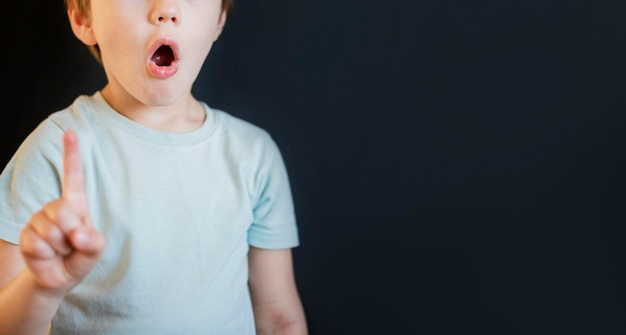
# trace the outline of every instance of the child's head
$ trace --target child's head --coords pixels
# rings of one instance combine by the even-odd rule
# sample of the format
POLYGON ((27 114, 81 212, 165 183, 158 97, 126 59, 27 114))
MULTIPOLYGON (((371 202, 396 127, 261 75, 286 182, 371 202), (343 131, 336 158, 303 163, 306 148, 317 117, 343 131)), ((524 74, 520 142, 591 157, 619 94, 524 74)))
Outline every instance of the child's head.
POLYGON ((68 16, 73 33, 81 41, 90 48, 95 57, 103 66, 108 83, 102 92, 106 99, 118 109, 137 103, 146 106, 169 106, 191 97, 191 87, 195 81, 214 43, 222 33, 233 0, 66 0, 68 16))
MULTIPOLYGON (((64 0, 66 7, 72 7, 82 14, 86 17, 91 17, 90 12, 91 8, 90 4, 91 0, 64 0)), ((101 56, 99 48, 97 44, 88 46, 91 52, 97 61, 101 63, 101 56)), ((222 4, 222 8, 224 12, 228 15, 231 11, 233 4, 234 0, 221 0, 222 4)))

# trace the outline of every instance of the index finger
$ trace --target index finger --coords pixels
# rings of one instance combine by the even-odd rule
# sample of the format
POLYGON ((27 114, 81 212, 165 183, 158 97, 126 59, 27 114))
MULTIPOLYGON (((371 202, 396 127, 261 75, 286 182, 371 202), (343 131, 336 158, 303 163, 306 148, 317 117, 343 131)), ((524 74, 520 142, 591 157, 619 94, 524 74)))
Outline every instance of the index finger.
POLYGON ((64 159, 62 190, 62 198, 68 201, 82 214, 86 207, 85 182, 79 148, 78 139, 76 135, 73 131, 65 131, 63 138, 64 149, 63 153, 64 159))

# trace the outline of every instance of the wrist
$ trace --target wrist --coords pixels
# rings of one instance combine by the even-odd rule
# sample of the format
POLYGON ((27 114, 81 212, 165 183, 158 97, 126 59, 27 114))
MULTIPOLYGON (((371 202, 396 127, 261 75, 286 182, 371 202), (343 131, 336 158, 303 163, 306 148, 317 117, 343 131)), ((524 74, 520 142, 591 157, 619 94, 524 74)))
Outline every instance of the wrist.
POLYGON ((28 268, 25 268, 21 275, 18 277, 23 277, 22 280, 24 280, 27 285, 31 287, 30 289, 33 295, 41 298, 47 300, 57 300, 60 302, 67 294, 72 289, 74 285, 65 285, 58 287, 51 287, 40 281, 36 275, 28 268))

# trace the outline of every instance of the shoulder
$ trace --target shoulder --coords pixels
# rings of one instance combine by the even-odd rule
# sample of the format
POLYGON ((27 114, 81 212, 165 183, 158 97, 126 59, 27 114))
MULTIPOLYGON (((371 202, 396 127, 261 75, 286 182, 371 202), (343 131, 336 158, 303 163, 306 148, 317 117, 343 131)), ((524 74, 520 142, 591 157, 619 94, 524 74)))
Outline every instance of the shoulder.
POLYGON ((219 109, 212 109, 215 114, 218 124, 217 137, 227 145, 249 155, 267 155, 271 153, 278 153, 278 148, 276 143, 270 133, 263 128, 257 125, 219 109))
POLYGON ((63 109, 50 114, 47 121, 53 124, 61 130, 63 131, 72 130, 79 131, 85 128, 89 128, 89 121, 94 110, 95 110, 99 107, 98 93, 90 96, 84 95, 78 96, 70 105, 63 109))
POLYGON ((15 154, 15 159, 20 159, 26 162, 30 163, 34 160, 42 160, 56 164, 60 164, 60 159, 62 151, 62 143, 63 133, 70 129, 75 130, 79 133, 84 133, 85 129, 89 128, 86 116, 89 112, 88 101, 92 98, 87 96, 78 96, 74 102, 65 108, 51 113, 34 128, 23 141, 18 148, 15 154))
POLYGON ((257 125, 219 109, 212 109, 216 114, 219 121, 221 130, 231 135, 237 136, 245 140, 271 140, 271 135, 264 129, 257 125))

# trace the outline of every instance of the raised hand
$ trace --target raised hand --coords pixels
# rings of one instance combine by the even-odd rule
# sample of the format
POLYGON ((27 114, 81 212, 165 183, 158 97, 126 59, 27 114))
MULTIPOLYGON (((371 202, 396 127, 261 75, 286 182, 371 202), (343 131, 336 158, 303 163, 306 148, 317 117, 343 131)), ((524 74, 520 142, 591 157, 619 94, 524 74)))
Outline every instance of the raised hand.
POLYGON ((105 246, 105 240, 103 235, 93 228, 89 212, 89 208, 85 188, 85 183, 76 133, 69 131, 64 134, 64 166, 61 198, 45 204, 43 208, 32 216, 30 221, 21 232, 20 239, 20 248, 27 267, 32 273, 37 282, 42 288, 61 294, 65 294, 80 282, 93 268, 98 263, 105 246))

